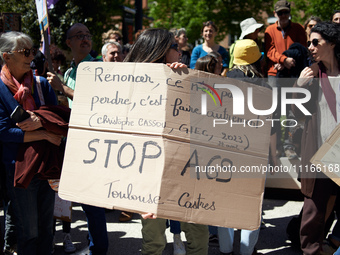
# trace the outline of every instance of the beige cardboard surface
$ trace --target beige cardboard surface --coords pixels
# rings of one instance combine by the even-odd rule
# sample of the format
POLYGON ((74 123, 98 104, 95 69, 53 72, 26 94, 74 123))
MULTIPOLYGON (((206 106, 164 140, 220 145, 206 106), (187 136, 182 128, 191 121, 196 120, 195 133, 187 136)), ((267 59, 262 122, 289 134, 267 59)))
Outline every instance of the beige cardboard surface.
POLYGON ((333 131, 311 160, 311 163, 315 165, 314 169, 318 168, 323 172, 336 183, 340 186, 340 123, 333 131))
POLYGON ((247 96, 247 87, 253 87, 255 106, 261 109, 269 109, 271 105, 271 91, 265 88, 214 75, 187 69, 175 71, 162 64, 109 63, 89 62, 79 64, 77 72, 77 80, 59 192, 63 199, 109 208, 117 207, 138 212, 152 212, 161 217, 205 224, 248 229, 255 229, 260 225, 262 200, 264 185, 264 176, 259 169, 267 164, 270 128, 270 123, 265 120, 271 116, 256 116, 248 111, 246 106, 244 116, 233 115, 232 95, 225 89, 215 89, 220 96, 224 95, 221 105, 216 104, 208 97, 207 115, 201 115, 201 106, 202 84, 232 84, 238 86, 247 96), (240 122, 252 120, 252 126, 238 124, 213 126, 214 118, 233 119, 240 122), (217 172, 210 169, 206 174, 204 166, 224 166, 224 171, 217 172), (250 173, 250 168, 256 166, 259 171, 255 173, 250 173), (265 124, 261 128, 258 124, 261 119, 265 124), (240 173, 242 167, 249 172, 240 173))
POLYGON ((59 197, 57 193, 56 192, 55 197, 54 214, 54 218, 69 222, 73 221, 72 220, 72 202, 64 200, 59 197))

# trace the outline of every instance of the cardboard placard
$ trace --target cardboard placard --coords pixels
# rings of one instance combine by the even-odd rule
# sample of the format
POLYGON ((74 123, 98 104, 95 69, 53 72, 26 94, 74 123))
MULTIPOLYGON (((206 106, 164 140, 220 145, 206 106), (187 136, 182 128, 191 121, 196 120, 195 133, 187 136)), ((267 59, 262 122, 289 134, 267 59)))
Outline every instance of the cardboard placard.
POLYGON ((72 202, 61 199, 58 195, 58 193, 56 193, 55 196, 54 216, 54 218, 59 219, 63 221, 71 222, 72 220, 72 202))
POLYGON ((218 104, 212 98, 207 101, 207 114, 202 116, 201 97, 216 84, 231 84, 239 87, 247 99, 248 87, 253 89, 254 107, 258 109, 269 109, 271 105, 271 90, 265 88, 207 73, 188 69, 173 70, 165 65, 159 64, 86 62, 79 65, 77 72, 76 87, 59 190, 59 195, 64 199, 109 208, 115 207, 137 212, 153 212, 159 217, 204 224, 247 229, 257 229, 260 224, 265 172, 253 169, 261 170, 267 166, 271 123, 267 121, 270 116, 259 116, 251 113, 245 103, 244 115, 233 115, 233 96, 228 89, 216 89, 215 98, 218 93, 222 101, 218 104), (213 125, 216 119, 223 119, 225 124, 213 125))
POLYGON ((316 154, 312 157, 311 162, 313 165, 311 170, 317 171, 321 171, 324 173, 336 183, 340 186, 340 159, 339 161, 340 155, 340 124, 339 123, 335 129, 332 132, 330 136, 328 137, 324 143, 319 149, 316 154))

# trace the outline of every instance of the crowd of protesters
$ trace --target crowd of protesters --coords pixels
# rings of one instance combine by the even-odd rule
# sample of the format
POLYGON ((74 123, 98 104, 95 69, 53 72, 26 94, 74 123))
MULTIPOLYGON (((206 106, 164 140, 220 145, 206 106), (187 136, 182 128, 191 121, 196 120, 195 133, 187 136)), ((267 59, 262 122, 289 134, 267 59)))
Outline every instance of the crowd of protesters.
MULTIPOLYGON (((279 157, 286 156, 290 159, 300 157, 304 169, 299 176, 304 202, 296 229, 300 247, 304 255, 340 254, 340 223, 336 221, 331 234, 327 235, 334 217, 340 218, 339 186, 322 173, 308 171, 312 157, 340 122, 339 98, 340 92, 340 11, 335 11, 327 22, 315 16, 309 17, 303 26, 290 20, 291 4, 285 0, 278 0, 274 6, 274 15, 278 20, 264 30, 264 42, 258 37, 264 25, 249 17, 240 23, 241 37, 227 49, 214 42, 219 30, 213 21, 204 22, 201 31, 203 43, 190 50, 185 28, 177 28, 169 30, 154 28, 136 32, 136 41, 131 45, 123 45, 123 37, 119 31, 111 29, 103 35, 101 57, 93 56, 91 31, 83 24, 78 23, 71 26, 66 34, 66 45, 71 49, 72 63, 63 75, 61 67, 66 59, 64 52, 54 45, 50 45, 50 54, 53 67, 49 69, 48 62, 43 52, 37 50, 29 36, 20 32, 7 32, 0 36, 1 71, 0 76, 0 101, 1 183, 1 198, 4 204, 5 218, 2 254, 37 255, 53 255, 55 225, 53 215, 56 184, 48 180, 60 178, 69 119, 76 82, 78 64, 88 61, 161 63, 174 69, 189 68, 244 81, 270 89, 278 88, 279 96, 282 87, 298 87, 310 90, 311 98, 305 107, 313 114, 307 117, 294 107, 286 109, 285 114, 299 123, 298 129, 282 131, 280 126, 274 126, 271 133, 269 153, 269 163, 277 166, 279 157), (290 82, 284 82, 283 78, 291 78, 290 82)), ((147 211, 142 217, 142 241, 141 253, 145 255, 161 255, 165 246, 164 231, 169 225, 174 236, 174 254, 208 255, 209 240, 217 239, 221 254, 233 254, 234 229, 208 226, 158 218, 147 211), (185 233, 187 241, 186 248, 180 237, 181 230, 185 233)), ((91 255, 104 255, 110 250, 104 208, 81 204, 87 218, 89 251, 91 255)), ((240 255, 252 255, 261 254, 255 248, 261 228, 251 231, 241 229, 240 255)), ((65 253, 72 253, 77 250, 71 239, 71 222, 63 222, 65 253)), ((132 217, 132 212, 122 211, 119 220, 128 222, 132 217)), ((280 119, 282 108, 273 113, 280 119)), ((289 95, 293 98, 300 98, 300 93, 289 95)))

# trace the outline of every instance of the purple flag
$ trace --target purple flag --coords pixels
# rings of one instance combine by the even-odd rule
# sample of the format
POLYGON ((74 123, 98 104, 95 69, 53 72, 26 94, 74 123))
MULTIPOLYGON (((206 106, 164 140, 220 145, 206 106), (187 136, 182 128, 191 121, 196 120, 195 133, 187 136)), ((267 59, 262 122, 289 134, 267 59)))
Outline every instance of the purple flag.
POLYGON ((53 9, 55 4, 60 0, 47 0, 47 8, 49 9, 53 9))

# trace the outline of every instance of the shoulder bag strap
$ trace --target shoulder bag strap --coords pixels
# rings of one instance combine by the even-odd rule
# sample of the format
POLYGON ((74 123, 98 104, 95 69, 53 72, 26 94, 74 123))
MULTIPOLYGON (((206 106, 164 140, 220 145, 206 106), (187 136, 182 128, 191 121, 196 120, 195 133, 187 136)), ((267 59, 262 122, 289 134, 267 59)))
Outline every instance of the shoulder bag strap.
POLYGON ((44 97, 42 91, 41 85, 40 76, 36 76, 36 85, 39 98, 41 105, 41 106, 45 105, 44 97))
POLYGON ((330 110, 337 123, 336 99, 336 95, 328 79, 328 77, 325 70, 323 65, 319 65, 319 79, 321 79, 320 84, 321 82, 321 87, 327 102, 330 110))

